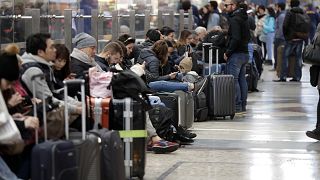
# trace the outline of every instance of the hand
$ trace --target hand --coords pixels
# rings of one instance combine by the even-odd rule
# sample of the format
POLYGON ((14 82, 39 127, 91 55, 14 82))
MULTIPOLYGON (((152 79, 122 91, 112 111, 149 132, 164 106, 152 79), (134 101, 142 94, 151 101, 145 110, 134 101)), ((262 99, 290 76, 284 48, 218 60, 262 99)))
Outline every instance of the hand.
POLYGON ((171 79, 175 79, 177 74, 177 72, 172 72, 174 73, 169 74, 170 78, 171 79))
POLYGON ((33 129, 38 129, 39 127, 39 122, 38 118, 30 116, 27 116, 25 120, 24 119, 24 124, 26 128, 33 129))
POLYGON ((25 117, 20 113, 16 113, 12 115, 12 118, 18 120, 16 119, 21 119, 25 117))
POLYGON ((70 73, 68 77, 67 76, 66 80, 72 79, 75 79, 76 75, 75 73, 70 73))
POLYGON ((31 99, 32 103, 39 104, 43 101, 42 100, 35 98, 33 98, 31 99))
POLYGON ((175 65, 174 68, 178 70, 180 73, 181 70, 179 65, 175 65))
POLYGON ((16 93, 12 95, 12 97, 8 100, 8 104, 12 107, 14 107, 22 102, 25 98, 23 98, 20 94, 16 92, 16 93))
POLYGON ((227 61, 228 59, 228 58, 225 52, 224 55, 224 60, 227 61))

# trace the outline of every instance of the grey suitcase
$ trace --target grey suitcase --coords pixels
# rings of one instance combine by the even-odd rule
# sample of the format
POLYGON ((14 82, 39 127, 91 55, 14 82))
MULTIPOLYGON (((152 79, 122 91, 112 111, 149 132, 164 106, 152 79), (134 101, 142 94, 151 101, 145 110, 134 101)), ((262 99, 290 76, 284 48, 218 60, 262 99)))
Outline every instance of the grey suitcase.
MULTIPOLYGON (((46 107, 43 103, 43 116, 44 134, 45 142, 38 144, 38 133, 36 130, 36 145, 32 148, 31 169, 31 176, 33 180, 45 180, 49 179, 62 180, 77 180, 78 168, 76 162, 76 152, 73 143, 67 140, 47 140, 47 128, 46 111, 46 107)), ((44 78, 44 74, 40 74, 32 77, 32 87, 33 95, 35 95, 35 85, 34 80, 37 78, 44 78)), ((38 104, 34 103, 34 116, 37 117, 37 105, 38 104)), ((45 99, 43 95, 42 102, 45 103, 46 101, 45 99)))
MULTIPOLYGON (((207 102, 209 111, 208 112, 208 116, 213 118, 214 119, 217 117, 221 117, 225 118, 226 116, 230 116, 231 119, 233 119, 235 115, 235 90, 234 77, 231 75, 212 74, 208 76, 208 83, 206 95, 207 97, 207 102)), ((209 64, 212 64, 212 57, 213 56, 209 55, 209 64)), ((212 54, 213 50, 214 47, 210 47, 212 48, 209 48, 209 54, 212 54)), ((216 54, 218 54, 218 48, 214 48, 216 49, 216 54)), ((218 64, 218 56, 217 58, 216 65, 218 64)), ((218 68, 218 66, 215 67, 218 68)), ((218 72, 218 70, 215 71, 218 72)))
MULTIPOLYGON (((79 170, 78 176, 80 180, 101 180, 100 163, 100 148, 99 139, 96 135, 86 132, 86 118, 85 95, 85 90, 84 85, 85 81, 78 79, 74 80, 68 80, 64 81, 65 86, 64 89, 64 94, 66 98, 68 94, 68 85, 72 85, 81 84, 81 92, 82 114, 82 132, 76 132, 66 133, 66 139, 70 138, 74 145, 76 150, 77 163, 79 170)), ((65 117, 68 121, 69 118, 68 111, 68 104, 65 100, 65 117)), ((70 132, 67 129, 66 132, 70 132)), ((65 127, 68 128, 68 126, 65 127)))
POLYGON ((179 125, 180 125, 185 128, 191 128, 194 122, 194 101, 193 96, 191 92, 177 91, 173 92, 178 95, 179 95, 179 107, 178 105, 179 111, 178 109, 179 117, 179 125))

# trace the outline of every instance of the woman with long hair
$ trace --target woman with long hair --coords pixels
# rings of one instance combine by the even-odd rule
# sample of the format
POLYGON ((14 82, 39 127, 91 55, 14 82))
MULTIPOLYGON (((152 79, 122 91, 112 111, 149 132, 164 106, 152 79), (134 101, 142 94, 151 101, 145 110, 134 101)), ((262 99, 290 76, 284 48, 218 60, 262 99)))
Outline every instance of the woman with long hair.
POLYGON ((273 56, 273 44, 275 33, 275 19, 276 15, 274 10, 272 7, 268 7, 267 10, 266 16, 263 27, 263 33, 264 33, 266 37, 265 40, 267 52, 267 54, 266 58, 267 62, 272 62, 273 56))

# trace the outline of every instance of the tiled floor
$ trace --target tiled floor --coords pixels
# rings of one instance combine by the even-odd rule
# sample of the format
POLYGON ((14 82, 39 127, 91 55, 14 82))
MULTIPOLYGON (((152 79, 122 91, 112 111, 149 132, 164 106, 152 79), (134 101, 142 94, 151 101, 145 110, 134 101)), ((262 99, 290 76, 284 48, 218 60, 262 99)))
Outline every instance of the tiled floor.
POLYGON ((276 78, 273 72, 269 72, 267 66, 261 80, 259 87, 260 92, 249 94, 247 112, 246 117, 237 117, 233 120, 218 120, 203 122, 194 124, 194 130, 198 135, 193 145, 184 147, 173 153, 163 155, 148 153, 145 179, 149 180, 153 179, 192 180, 208 179, 211 180, 320 180, 320 143, 305 136, 305 131, 313 129, 316 121, 316 106, 318 99, 317 89, 310 86, 308 82, 308 66, 304 67, 304 76, 301 83, 294 83, 290 82, 282 83, 276 83, 271 81, 276 78))

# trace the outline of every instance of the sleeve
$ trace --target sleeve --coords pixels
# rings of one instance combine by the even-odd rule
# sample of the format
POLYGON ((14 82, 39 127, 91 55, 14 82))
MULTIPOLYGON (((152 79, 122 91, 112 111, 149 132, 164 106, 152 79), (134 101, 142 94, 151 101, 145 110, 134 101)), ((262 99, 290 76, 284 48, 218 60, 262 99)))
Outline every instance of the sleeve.
POLYGON ((283 22, 283 33, 285 37, 287 37, 289 32, 290 21, 291 17, 291 13, 290 12, 286 12, 288 13, 286 14, 283 22))
POLYGON ((241 40, 241 30, 240 32, 241 27, 240 25, 235 18, 231 18, 230 21, 230 25, 232 26, 231 31, 231 35, 229 45, 226 52, 226 56, 228 57, 232 56, 231 55, 236 49, 238 45, 241 40))
POLYGON ((164 76, 159 76, 159 68, 160 64, 158 60, 151 60, 148 65, 149 67, 149 69, 148 69, 150 73, 152 76, 153 78, 154 76, 154 81, 165 80, 169 80, 170 78, 168 75, 164 76))

